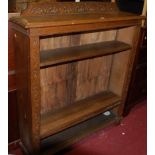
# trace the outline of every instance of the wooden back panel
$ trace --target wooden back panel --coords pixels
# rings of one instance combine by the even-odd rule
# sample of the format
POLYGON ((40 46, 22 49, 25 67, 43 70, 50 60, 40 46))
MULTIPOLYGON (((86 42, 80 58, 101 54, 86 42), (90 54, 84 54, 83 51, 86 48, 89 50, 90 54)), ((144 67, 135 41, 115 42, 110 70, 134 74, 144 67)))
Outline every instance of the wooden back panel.
MULTIPOLYGON (((112 56, 105 56, 102 57, 90 59, 58 65, 52 67, 41 69, 40 73, 41 77, 41 113, 45 113, 49 111, 57 109, 85 98, 96 94, 103 91, 107 90, 109 79, 111 64, 112 60, 112 56)), ((66 36, 58 36, 50 38, 45 38, 41 39, 40 45, 40 49, 43 50, 67 47, 93 43, 96 42, 115 40, 116 34, 116 30, 111 30, 107 31, 95 32, 77 34, 73 34, 66 36)))

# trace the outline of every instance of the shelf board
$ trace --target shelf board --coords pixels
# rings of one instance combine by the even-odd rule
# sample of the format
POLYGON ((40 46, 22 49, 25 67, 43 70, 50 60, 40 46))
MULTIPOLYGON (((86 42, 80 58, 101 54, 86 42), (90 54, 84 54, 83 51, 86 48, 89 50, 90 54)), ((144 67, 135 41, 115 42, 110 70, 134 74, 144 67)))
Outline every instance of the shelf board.
POLYGON ((43 67, 51 65, 57 64, 74 61, 79 60, 96 57, 106 55, 108 55, 123 51, 130 49, 131 47, 130 45, 123 42, 117 41, 107 41, 105 42, 97 43, 84 45, 72 47, 61 48, 50 50, 45 50, 40 52, 40 67, 43 67))
POLYGON ((47 138, 41 141, 41 145, 42 155, 49 155, 54 154, 69 146, 74 143, 98 130, 103 128, 111 124, 116 122, 116 121, 120 118, 116 115, 111 111, 111 114, 108 116, 106 116, 102 114, 96 116, 70 128, 63 131, 47 138))
POLYGON ((116 95, 111 92, 104 92, 93 96, 77 102, 60 109, 57 110, 53 112, 45 114, 41 116, 41 123, 40 138, 42 139, 61 131, 72 126, 77 124, 90 118, 97 115, 98 114, 103 112, 104 111, 120 104, 120 97, 116 95))

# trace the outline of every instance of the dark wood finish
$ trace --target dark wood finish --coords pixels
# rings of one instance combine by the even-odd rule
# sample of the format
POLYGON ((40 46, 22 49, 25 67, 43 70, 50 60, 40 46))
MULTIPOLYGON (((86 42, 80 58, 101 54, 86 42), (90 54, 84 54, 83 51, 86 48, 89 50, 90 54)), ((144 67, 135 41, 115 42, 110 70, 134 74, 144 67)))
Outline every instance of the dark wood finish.
MULTIPOLYGON (((17 92, 19 107, 19 118, 21 141, 23 146, 33 155, 39 154, 42 138, 48 137, 74 125, 95 116, 104 111, 112 109, 120 119, 122 114, 130 80, 133 63, 135 58, 140 25, 141 21, 144 17, 119 11, 115 3, 101 3, 97 2, 83 3, 45 3, 41 2, 32 4, 24 11, 20 17, 15 17, 11 19, 15 45, 17 70, 17 92), (55 63, 64 63, 46 68, 40 69, 40 65, 44 62, 41 55, 41 63, 40 60, 40 51, 44 52, 51 49, 52 57, 50 57, 50 66, 51 64, 51 59, 56 60, 54 57, 60 58, 55 63), (46 104, 44 95, 49 100, 53 94, 54 104, 57 108, 53 108, 52 102, 46 104), (109 50, 105 50, 107 41, 111 46, 109 50), (75 49, 80 56, 74 57, 75 49), (51 106, 51 108, 47 114, 47 106, 51 106), (117 50, 112 47, 116 42, 117 50), (56 49, 61 47, 61 52, 56 49), (78 60, 85 58, 90 58, 85 60, 78 60), (96 58, 91 58, 95 56, 101 56, 96 58), (100 48, 104 48, 101 53, 100 48), (62 53, 62 58, 58 53, 62 53), (54 35, 59 36, 57 39, 54 35), (73 48, 74 54, 71 53, 73 48), (89 49, 89 56, 87 48, 89 49)), ((119 119, 113 118, 117 123, 119 119)))
POLYGON ((20 12, 25 9, 27 8, 28 4, 33 2, 37 2, 39 0, 9 0, 8 3, 8 11, 9 13, 16 12, 20 12))
POLYGON ((105 92, 83 100, 71 105, 60 109, 52 113, 49 113, 41 117, 41 127, 40 134, 41 138, 45 138, 46 137, 62 130, 73 125, 85 120, 98 114, 104 111, 109 107, 111 107, 115 106, 119 104, 120 98, 112 93, 110 92, 105 92))
MULTIPOLYGON (((88 1, 92 1, 103 2, 110 2, 112 0, 81 0, 80 2, 88 1)), ((75 0, 57 0, 57 2, 75 2, 75 0)))
POLYGON ((8 12, 15 12, 16 10, 16 0, 8 0, 8 12))
MULTIPOLYGON (((120 27, 122 26, 120 22, 123 20, 125 20, 127 18, 132 21, 133 26, 135 23, 133 22, 137 22, 136 18, 143 19, 143 18, 138 16, 138 17, 133 16, 133 18, 129 17, 132 15, 128 14, 125 17, 123 13, 121 18, 119 14, 116 16, 115 14, 115 18, 110 18, 111 16, 109 12, 109 15, 99 14, 83 14, 82 16, 78 14, 59 16, 51 16, 49 19, 49 16, 31 16, 33 17, 25 16, 20 17, 22 18, 16 17, 12 18, 12 22, 13 21, 18 24, 25 28, 39 28, 37 29, 32 29, 32 30, 31 34, 34 30, 34 33, 40 31, 44 29, 45 33, 51 29, 52 29, 52 27, 48 29, 48 27, 53 26, 61 26, 59 25, 66 27, 70 27, 70 25, 77 25, 74 27, 77 28, 74 30, 67 31, 70 32, 76 32, 76 30, 78 27, 76 27, 78 25, 79 26, 82 24, 89 24, 91 27, 89 28, 84 27, 84 31, 91 30, 93 30, 92 27, 93 26, 95 31, 96 28, 92 24, 93 23, 95 23, 104 26, 106 25, 100 23, 104 22, 108 22, 107 23, 106 27, 112 28, 114 20, 120 27), (47 27, 47 30, 44 28, 47 27), (44 20, 44 25, 43 23, 44 20), (109 23, 109 27, 108 25, 109 23)), ((65 32, 65 30, 61 29, 60 28, 60 32, 63 31, 64 34, 65 32)), ((48 35, 54 34, 54 28, 52 34, 50 32, 48 35)), ((130 26, 130 22, 125 23, 130 26)), ((101 28, 99 29, 105 29, 105 27, 101 28)), ((56 28, 55 31, 57 30, 56 28)), ((83 26, 85 25, 81 25, 83 26)), ((44 34, 46 35, 48 34, 44 34)), ((80 26, 79 28, 80 29, 80 26)))
POLYGON ((9 91, 8 94, 8 141, 9 143, 14 141, 18 139, 19 139, 19 134, 18 119, 18 112, 17 105, 16 96, 16 92, 15 90, 13 91, 9 91))
POLYGON ((8 25, 8 67, 9 71, 11 71, 15 70, 15 58, 14 54, 13 41, 13 37, 12 32, 13 34, 11 26, 11 22, 9 22, 8 25))
MULTIPOLYGON (((8 25, 8 142, 10 143, 9 147, 9 151, 11 146, 15 144, 13 144, 11 143, 15 141, 15 143, 20 139, 19 128, 18 113, 17 98, 16 83, 16 79, 15 62, 14 50, 13 43, 13 33, 11 25, 11 22, 9 22, 8 25)), ((12 13, 11 16, 13 16, 12 13)), ((9 16, 10 18, 10 13, 9 16)))
POLYGON ((14 139, 16 140, 11 141, 8 146, 8 153, 10 153, 14 150, 18 149, 20 147, 19 142, 20 144, 20 139, 14 139))
MULTIPOLYGON (((30 3, 42 1, 43 2, 47 1, 45 2, 49 1, 47 2, 75 2, 75 0, 9 0, 8 3, 8 12, 18 12, 16 11, 20 12, 26 9, 30 3)), ((110 2, 110 0, 82 0, 82 2, 85 1, 96 1, 100 2, 98 1, 103 2, 110 2)))
MULTIPOLYGON (((144 18, 143 16, 137 16, 133 14, 129 13, 120 12, 117 7, 115 3, 106 3, 100 2, 102 3, 91 2, 71 3, 67 3, 67 2, 62 4, 57 2, 58 3, 34 3, 32 4, 23 12, 21 17, 15 17, 10 20, 20 25, 25 28, 42 28, 43 26, 44 32, 46 30, 45 27, 64 26, 70 25, 74 25, 89 24, 94 23, 99 24, 103 22, 102 26, 106 24, 115 24, 112 22, 120 22, 124 20, 128 20, 128 24, 130 24, 130 21, 135 22, 144 18), (93 9, 88 9, 91 8, 93 9)), ((48 31, 46 35, 50 35, 49 30, 48 31)), ((39 29, 40 33, 37 33, 41 35, 41 31, 39 29)), ((87 31, 89 30, 87 25, 87 31)), ((75 29, 71 31, 75 31, 77 29, 75 29)), ((36 29, 32 29, 32 31, 34 30, 36 29)), ((59 34, 61 31, 60 29, 59 34)))
POLYGON ((61 15, 71 15, 76 14, 89 13, 93 14, 94 13, 103 13, 118 12, 119 10, 114 3, 92 2, 71 3, 65 2, 66 3, 61 3, 57 2, 56 3, 46 2, 40 2, 38 3, 33 3, 28 7, 26 11, 23 11, 23 16, 44 16, 61 15), (37 10, 39 9, 40 11, 37 10), (62 6, 63 4, 63 8, 62 6), (109 8, 110 6, 110 10, 109 8))
POLYGON ((39 106, 40 108, 40 97, 36 95, 41 92, 37 91, 36 94, 30 93, 31 92, 35 89, 39 90, 39 86, 37 82, 39 81, 39 76, 36 75, 35 70, 36 65, 32 65, 34 62, 37 66, 39 70, 40 68, 35 61, 37 57, 32 57, 32 55, 30 60, 30 56, 28 52, 30 49, 34 50, 37 55, 37 50, 39 53, 39 45, 38 38, 29 38, 21 33, 16 31, 14 31, 15 48, 16 54, 16 63, 17 77, 16 75, 17 81, 16 80, 17 86, 18 105, 19 109, 19 116, 20 136, 21 140, 29 151, 33 151, 32 150, 36 153, 39 149, 39 147, 37 149, 37 143, 38 145, 39 146, 39 138, 34 134, 37 134, 37 130, 39 126, 39 124, 36 120, 40 118, 39 117, 35 118, 36 110, 40 111, 39 106), (39 104, 35 105, 36 104, 31 105, 34 101, 39 104), (31 87, 37 83, 37 87, 34 86, 33 88, 31 87), (19 44, 19 42, 21 42, 24 44, 19 44), (30 40, 33 41, 29 44, 30 40), (38 45, 38 51, 37 48, 36 48, 38 45), (22 62, 21 58, 23 58, 22 62))
POLYGON ((9 71, 8 76, 8 90, 11 91, 16 90, 16 74, 15 70, 11 70, 13 71, 9 71))
POLYGON ((109 42, 104 42, 100 43, 92 44, 85 45, 73 47, 64 48, 54 49, 56 50, 41 51, 40 58, 40 62, 41 62, 40 66, 43 67, 45 66, 57 64, 67 62, 84 59, 89 58, 97 57, 105 55, 108 55, 123 51, 127 50, 131 48, 130 45, 126 44, 122 42, 114 41, 107 41, 109 42))
POLYGON ((16 89, 16 82, 15 77, 16 79, 15 63, 15 57, 14 52, 15 54, 13 44, 13 33, 11 25, 11 22, 9 22, 8 25, 8 90, 11 91, 16 89))

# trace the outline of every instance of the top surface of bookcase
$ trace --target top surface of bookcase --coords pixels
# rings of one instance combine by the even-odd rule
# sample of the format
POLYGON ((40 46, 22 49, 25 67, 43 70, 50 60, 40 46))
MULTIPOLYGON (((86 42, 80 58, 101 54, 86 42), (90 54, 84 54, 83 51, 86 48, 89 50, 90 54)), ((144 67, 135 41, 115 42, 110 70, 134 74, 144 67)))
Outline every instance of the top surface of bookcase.
POLYGON ((23 11, 20 17, 14 17, 9 20, 27 29, 28 28, 38 28, 55 26, 72 25, 81 24, 98 23, 102 23, 119 21, 140 20, 144 18, 145 17, 134 14, 125 12, 120 12, 115 3, 105 2, 82 2, 78 3, 72 2, 43 2, 39 2, 35 3, 31 3, 26 10, 23 11))

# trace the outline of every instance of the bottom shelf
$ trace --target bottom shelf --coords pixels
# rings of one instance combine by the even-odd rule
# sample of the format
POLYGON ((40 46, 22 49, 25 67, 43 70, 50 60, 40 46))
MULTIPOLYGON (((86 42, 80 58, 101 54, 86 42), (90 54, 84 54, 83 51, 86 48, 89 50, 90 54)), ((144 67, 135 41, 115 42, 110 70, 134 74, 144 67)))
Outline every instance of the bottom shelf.
POLYGON ((86 136, 87 136, 95 131, 96 131, 113 123, 119 120, 119 117, 116 115, 111 111, 110 115, 106 116, 103 114, 101 114, 88 120, 81 123, 77 125, 67 129, 52 136, 41 141, 41 149, 42 155, 50 155, 56 153, 65 148, 76 142, 82 138, 83 138, 86 136))
POLYGON ((42 115, 41 120, 41 128, 40 135, 41 139, 43 139, 49 136, 53 135, 66 129, 88 119, 97 115, 109 109, 111 109, 114 107, 118 106, 120 103, 121 98, 115 94, 109 91, 105 91, 105 92, 100 93, 82 100, 65 107, 57 110, 51 113, 49 113, 42 115))

